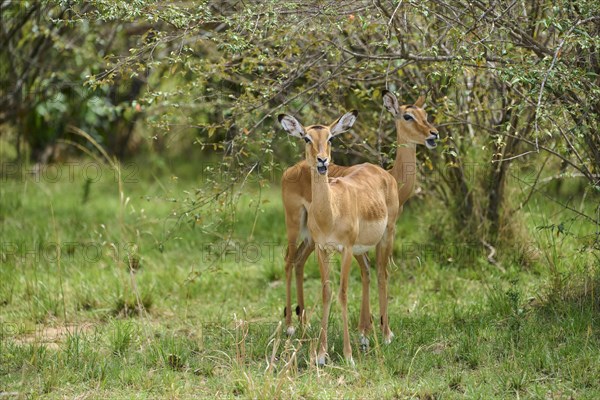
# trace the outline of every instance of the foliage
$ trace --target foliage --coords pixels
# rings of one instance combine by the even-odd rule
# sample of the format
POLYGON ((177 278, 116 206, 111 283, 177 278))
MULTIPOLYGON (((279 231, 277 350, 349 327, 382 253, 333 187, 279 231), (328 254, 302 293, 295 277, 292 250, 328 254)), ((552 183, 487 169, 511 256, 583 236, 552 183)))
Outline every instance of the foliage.
POLYGON ((2 16, 2 31, 0 57, 0 75, 2 91, 0 106, 0 124, 4 124, 3 135, 15 131, 17 155, 21 159, 23 150, 27 152, 34 161, 47 162, 63 158, 59 154, 60 149, 79 141, 70 126, 74 126, 85 131, 115 154, 122 156, 128 153, 127 147, 134 123, 140 113, 135 101, 145 82, 132 76, 116 85, 107 84, 93 88, 85 84, 88 78, 104 71, 106 57, 116 57, 136 44, 129 39, 130 30, 137 28, 124 24, 104 25, 99 21, 81 18, 80 13, 87 14, 92 7, 84 2, 78 7, 70 7, 70 2, 42 1, 22 2, 2 2, 0 11, 2 16), (22 142, 28 144, 23 149, 22 142))
MULTIPOLYGON (((286 165, 299 157, 297 148, 275 130, 272 116, 281 110, 301 115, 301 120, 327 122, 349 108, 361 109, 357 133, 347 134, 335 157, 340 164, 365 160, 386 165, 394 150, 389 117, 381 112, 381 90, 387 87, 409 103, 422 92, 428 92, 430 114, 445 135, 443 152, 421 155, 425 177, 434 170, 441 178, 427 185, 453 213, 456 226, 495 242, 510 223, 510 216, 532 197, 528 192, 506 204, 506 181, 515 178, 535 192, 544 180, 567 180, 577 176, 587 181, 583 196, 599 196, 600 147, 598 128, 600 105, 599 17, 597 0, 553 2, 542 0, 520 4, 513 2, 417 1, 267 2, 208 1, 166 4, 149 0, 102 1, 2 3, 7 22, 3 26, 2 67, 5 89, 2 118, 27 141, 36 159, 47 145, 64 139, 78 141, 66 128, 70 123, 84 130, 115 154, 123 156, 131 145, 135 125, 157 150, 189 154, 190 145, 224 155, 222 169, 236 182, 253 170, 270 171, 280 162, 286 165)), ((566 203, 584 221, 598 226, 598 209, 579 212, 566 203)))

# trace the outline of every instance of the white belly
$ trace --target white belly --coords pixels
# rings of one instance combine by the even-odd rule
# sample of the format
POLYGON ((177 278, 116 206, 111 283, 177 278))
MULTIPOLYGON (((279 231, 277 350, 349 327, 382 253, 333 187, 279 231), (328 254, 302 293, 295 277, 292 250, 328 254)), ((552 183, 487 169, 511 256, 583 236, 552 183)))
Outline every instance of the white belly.
MULTIPOLYGON (((318 244, 319 248, 324 249, 330 252, 343 252, 343 246, 338 243, 334 243, 330 242, 322 243, 323 244, 318 244)), ((354 245, 352 248, 352 254, 357 255, 363 254, 367 252, 371 249, 375 247, 374 245, 354 245)))
POLYGON ((369 246, 365 245, 355 245, 352 247, 352 251, 354 255, 358 255, 363 254, 367 252, 375 246, 371 245, 369 246))
MULTIPOLYGON (((368 222, 364 221, 360 223, 359 233, 354 244, 352 246, 352 254, 357 255, 364 254, 377 245, 382 240, 387 224, 387 217, 385 220, 368 222)), ((313 237, 319 248, 332 252, 342 252, 343 250, 342 240, 337 237, 334 232, 330 232, 328 236, 320 235, 313 237)))
MULTIPOLYGON (((359 232, 358 237, 354 246, 358 248, 365 248, 369 249, 375 246, 382 240, 387 224, 387 218, 380 221, 371 221, 367 222, 363 221, 360 224, 359 232)), ((355 252, 355 254, 363 254, 359 252, 355 252)))

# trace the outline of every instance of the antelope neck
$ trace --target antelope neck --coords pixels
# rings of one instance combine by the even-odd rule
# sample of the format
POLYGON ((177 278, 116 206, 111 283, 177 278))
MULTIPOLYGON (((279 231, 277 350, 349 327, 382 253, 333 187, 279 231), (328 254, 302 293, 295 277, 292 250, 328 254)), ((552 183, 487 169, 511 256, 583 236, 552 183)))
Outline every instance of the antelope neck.
POLYGON ((397 145, 395 162, 393 167, 390 171, 391 175, 394 177, 398 184, 398 188, 400 201, 401 204, 411 196, 416 180, 416 144, 410 143, 398 132, 397 139, 397 145))
POLYGON ((329 171, 325 174, 319 174, 315 168, 311 168, 311 178, 312 200, 310 208, 310 212, 315 220, 319 221, 319 226, 326 227, 330 227, 333 219, 332 200, 331 202, 332 195, 328 180, 329 171))

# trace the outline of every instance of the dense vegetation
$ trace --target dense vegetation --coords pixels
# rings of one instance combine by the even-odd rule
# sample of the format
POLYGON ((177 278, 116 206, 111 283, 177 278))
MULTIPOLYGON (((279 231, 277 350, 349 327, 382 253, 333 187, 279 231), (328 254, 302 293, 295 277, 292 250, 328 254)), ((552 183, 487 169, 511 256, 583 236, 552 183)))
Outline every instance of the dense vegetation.
MULTIPOLYGON (((154 149, 184 151, 193 143, 199 148, 214 149, 223 155, 224 168, 239 177, 239 169, 251 170, 259 160, 264 171, 294 153, 275 136, 272 116, 281 109, 300 114, 308 120, 333 118, 341 109, 358 108, 361 112, 358 137, 348 137, 348 153, 337 160, 349 162, 362 158, 385 165, 393 149, 381 109, 381 89, 388 88, 409 102, 422 92, 428 92, 432 117, 445 132, 446 150, 424 163, 444 178, 432 187, 460 225, 493 241, 502 227, 507 177, 527 171, 525 183, 537 191, 539 180, 563 180, 581 176, 586 181, 584 191, 597 197, 600 154, 598 127, 600 108, 599 15, 597 2, 467 2, 234 2, 165 3, 142 1, 36 2, 3 2, 2 71, 2 121, 19 158, 25 153, 35 161, 49 162, 58 143, 82 143, 72 126, 84 130, 113 154, 123 157, 138 148, 135 131, 154 149), (478 179, 469 179, 467 165, 475 164, 478 179)), ((577 216, 585 223, 598 224, 598 211, 577 216)), ((514 206, 528 199, 527 190, 514 206)))
MULTIPOLYGON (((2 252, 0 278, 0 391, 24 396, 168 396, 219 395, 327 397, 380 395, 391 397, 501 397, 593 398, 598 396, 600 274, 600 1, 565 1, 235 1, 161 2, 147 0, 45 1, 0 2, 0 132, 2 252), (275 116, 284 111, 307 123, 328 123, 349 108, 361 111, 355 128, 335 144, 334 160, 345 165, 368 161, 389 168, 395 151, 392 117, 382 108, 382 90, 392 90, 406 104, 427 93, 427 111, 440 132, 442 145, 432 152, 419 151, 418 191, 399 222, 390 303, 393 329, 398 339, 389 347, 376 345, 359 359, 356 372, 339 365, 321 372, 311 364, 315 331, 287 341, 278 328, 284 297, 282 276, 285 233, 278 191, 281 171, 301 158, 301 147, 276 127, 275 116)), ((312 260, 307 268, 307 297, 318 316, 318 270, 312 260)), ((340 351, 339 321, 333 308, 334 355, 340 351)), ((352 282, 350 304, 358 307, 358 282, 352 282)))

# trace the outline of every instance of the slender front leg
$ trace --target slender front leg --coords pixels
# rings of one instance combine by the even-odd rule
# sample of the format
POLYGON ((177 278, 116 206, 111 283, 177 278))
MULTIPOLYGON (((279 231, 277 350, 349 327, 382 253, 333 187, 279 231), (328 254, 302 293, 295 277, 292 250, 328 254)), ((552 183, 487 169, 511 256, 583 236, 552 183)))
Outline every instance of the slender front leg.
POLYGON ((297 294, 298 306, 296 310, 300 322, 303 326, 306 322, 305 309, 303 291, 304 269, 305 264, 308 258, 315 248, 314 240, 307 238, 302 243, 298 249, 296 255, 295 267, 296 280, 297 294))
POLYGON ((387 286, 388 282, 388 272, 387 268, 392 251, 394 234, 395 233, 388 230, 379 244, 376 249, 378 284, 379 294, 380 316, 380 320, 384 344, 389 344, 394 336, 389 326, 388 311, 387 312, 388 302, 387 286))
POLYGON ((350 270, 352 258, 352 252, 350 247, 344 247, 342 255, 341 269, 339 298, 342 310, 343 334, 343 349, 345 360, 354 366, 354 362, 352 356, 352 351, 350 341, 347 304, 347 295, 350 270))
POLYGON ((322 303, 323 301, 321 328, 319 340, 319 345, 317 363, 324 366, 327 353, 327 335, 328 321, 331 303, 331 283, 329 277, 329 259, 332 255, 319 247, 317 251, 321 276, 322 288, 322 303))
POLYGON ((286 263, 285 265, 286 283, 286 304, 284 310, 284 314, 287 331, 286 331, 288 335, 294 335, 295 329, 292 324, 292 317, 291 294, 291 288, 292 272, 294 264, 294 260, 296 257, 296 250, 297 248, 295 240, 293 241, 289 241, 286 255, 285 259, 286 263))
POLYGON ((360 341, 363 351, 367 349, 369 344, 367 336, 370 332, 372 328, 370 308, 369 300, 370 296, 369 292, 370 288, 370 267, 367 254, 356 255, 355 257, 360 266, 362 289, 362 297, 358 329, 360 336, 360 341))

